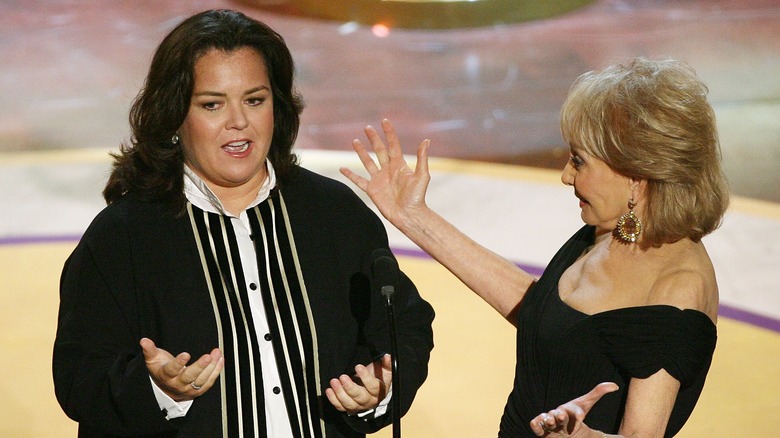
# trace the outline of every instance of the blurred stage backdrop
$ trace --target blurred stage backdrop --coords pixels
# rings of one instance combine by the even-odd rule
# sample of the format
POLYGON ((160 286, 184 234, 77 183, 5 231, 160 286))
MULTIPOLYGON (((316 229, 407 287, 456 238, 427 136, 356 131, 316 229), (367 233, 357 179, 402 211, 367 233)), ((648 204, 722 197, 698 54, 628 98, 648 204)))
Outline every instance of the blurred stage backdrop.
MULTIPOLYGON (((88 223, 103 205, 100 195, 109 167, 108 153, 128 138, 127 109, 142 84, 152 52, 163 36, 183 18, 204 9, 233 7, 267 23, 285 37, 297 64, 297 85, 306 101, 297 147, 305 166, 343 181, 336 169, 343 164, 360 170, 349 146, 365 127, 387 117, 395 123, 408 154, 425 138, 432 139, 433 176, 428 202, 483 244, 518 263, 539 270, 580 222, 576 199, 556 176, 569 154, 558 133, 558 110, 572 81, 583 72, 637 56, 681 58, 689 62, 708 85, 719 124, 725 166, 735 198, 722 228, 705 240, 718 272, 722 298, 718 348, 704 395, 681 437, 774 436, 780 428, 780 413, 774 408, 780 401, 780 289, 776 270, 780 262, 780 4, 777 0, 477 0, 473 1, 377 0, 164 0, 149 2, 122 0, 0 0, 0 193, 0 347, 7 358, 2 363, 0 435, 19 437, 75 437, 75 424, 63 415, 54 398, 50 366, 58 300, 58 279, 62 264, 88 223)), ((437 309, 436 340, 429 377, 403 424, 405 435, 410 437, 493 436, 511 383, 514 359, 514 330, 448 273, 390 228, 391 244, 403 267, 437 309)), ((377 436, 390 437, 389 428, 377 436)))

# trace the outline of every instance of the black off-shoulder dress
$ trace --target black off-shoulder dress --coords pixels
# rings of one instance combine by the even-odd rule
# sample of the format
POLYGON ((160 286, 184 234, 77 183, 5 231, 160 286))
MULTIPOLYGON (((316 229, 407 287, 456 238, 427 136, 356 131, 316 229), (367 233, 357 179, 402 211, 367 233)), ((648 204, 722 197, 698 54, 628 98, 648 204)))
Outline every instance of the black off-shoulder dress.
POLYGON ((542 276, 525 297, 519 310, 517 328, 517 360, 513 390, 509 396, 500 424, 499 437, 535 437, 528 424, 534 417, 588 392, 599 383, 609 381, 617 383, 620 389, 603 397, 590 412, 585 421, 592 428, 609 433, 617 433, 624 412, 629 381, 632 377, 647 378, 663 368, 682 383, 666 431, 665 437, 674 436, 688 419, 700 395, 712 359, 717 337, 716 327, 704 313, 693 310, 681 310, 672 306, 659 305, 618 309, 590 315, 575 310, 562 301, 558 293, 558 282, 561 275, 595 241, 594 227, 584 226, 556 254, 542 276))

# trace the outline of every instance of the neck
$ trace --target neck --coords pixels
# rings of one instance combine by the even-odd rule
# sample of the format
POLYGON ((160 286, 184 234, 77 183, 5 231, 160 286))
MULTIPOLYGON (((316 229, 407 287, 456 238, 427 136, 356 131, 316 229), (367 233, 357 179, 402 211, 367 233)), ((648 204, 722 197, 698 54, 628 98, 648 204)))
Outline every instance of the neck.
POLYGON ((197 204, 202 201, 204 207, 209 210, 208 203, 214 210, 238 217, 251 205, 266 198, 275 182, 275 176, 269 163, 258 170, 250 179, 235 185, 225 185, 204 179, 189 167, 185 165, 185 191, 190 183, 195 187, 190 187, 191 193, 197 204))
POLYGON ((265 178, 259 178, 255 177, 252 181, 242 185, 234 187, 221 187, 212 185, 208 183, 207 184, 217 197, 226 211, 238 217, 249 205, 253 201, 257 198, 259 190, 265 178))

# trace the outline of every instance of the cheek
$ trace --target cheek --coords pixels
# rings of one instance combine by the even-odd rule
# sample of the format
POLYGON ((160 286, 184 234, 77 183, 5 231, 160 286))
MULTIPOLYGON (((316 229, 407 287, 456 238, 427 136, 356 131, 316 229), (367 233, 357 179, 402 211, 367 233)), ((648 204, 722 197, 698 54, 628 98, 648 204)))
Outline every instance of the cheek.
POLYGON ((269 136, 272 134, 275 126, 274 121, 274 114, 272 109, 269 109, 266 113, 262 115, 260 119, 260 123, 264 131, 268 132, 269 136))
POLYGON ((221 129, 220 120, 198 113, 193 114, 193 110, 189 112, 179 129, 180 136, 187 139, 191 142, 196 142, 205 138, 213 137, 215 132, 217 132, 221 129))
POLYGON ((185 162, 190 163, 197 161, 197 156, 199 155, 200 149, 199 145, 202 143, 203 133, 199 132, 191 123, 184 123, 180 129, 179 133, 181 140, 181 146, 185 162))
POLYGON ((191 145, 194 137, 193 128, 189 118, 189 116, 182 124, 177 131, 181 139, 181 141, 186 155, 187 151, 189 147, 184 145, 191 145))
POLYGON ((578 173, 574 181, 574 186, 578 193, 582 195, 587 197, 590 193, 590 189, 591 185, 587 174, 578 173))
POLYGON ((181 139, 182 149, 184 154, 185 160, 194 160, 202 148, 201 146, 208 137, 210 130, 207 124, 187 118, 178 131, 181 139))
POLYGON ((191 144, 188 140, 185 144, 183 137, 182 138, 182 150, 184 163, 190 165, 190 168, 197 160, 195 152, 191 146, 191 144))

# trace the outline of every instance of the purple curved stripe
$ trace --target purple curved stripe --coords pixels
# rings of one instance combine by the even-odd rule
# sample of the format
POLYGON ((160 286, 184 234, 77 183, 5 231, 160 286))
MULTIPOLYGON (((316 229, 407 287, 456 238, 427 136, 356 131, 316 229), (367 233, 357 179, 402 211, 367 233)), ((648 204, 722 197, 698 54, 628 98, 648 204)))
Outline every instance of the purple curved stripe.
POLYGON ((719 317, 723 317, 742 322, 769 330, 780 333, 780 320, 775 319, 761 315, 756 314, 748 311, 721 304, 719 307, 719 317))
MULTIPOLYGON (((721 304, 719 307, 719 316, 738 321, 779 333, 780 333, 780 320, 758 314, 748 311, 721 304)), ((6 246, 71 242, 75 243, 79 241, 81 237, 80 233, 71 235, 31 236, 18 236, 0 237, 0 246, 6 246)), ((426 253, 418 249, 393 248, 392 251, 395 255, 409 257, 433 259, 426 253)), ((517 266, 535 276, 539 276, 544 272, 544 267, 521 264, 518 263, 517 266)))
POLYGON ((22 245, 33 244, 61 243, 66 242, 77 242, 81 239, 81 234, 75 234, 73 235, 64 235, 42 236, 14 236, 0 237, 0 246, 22 245))

